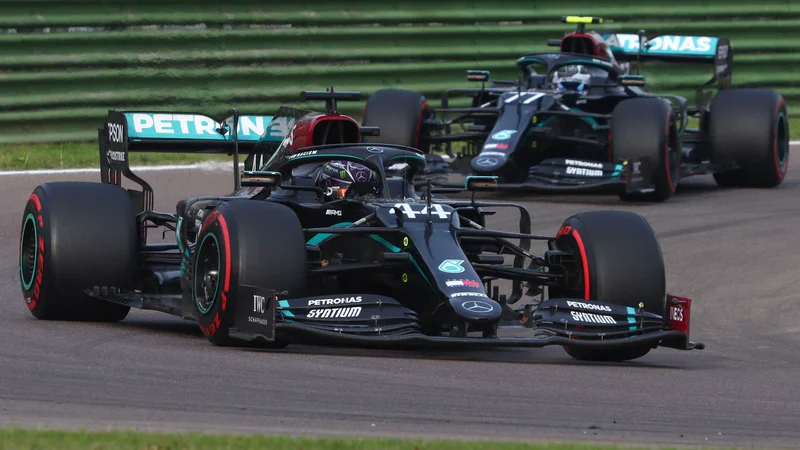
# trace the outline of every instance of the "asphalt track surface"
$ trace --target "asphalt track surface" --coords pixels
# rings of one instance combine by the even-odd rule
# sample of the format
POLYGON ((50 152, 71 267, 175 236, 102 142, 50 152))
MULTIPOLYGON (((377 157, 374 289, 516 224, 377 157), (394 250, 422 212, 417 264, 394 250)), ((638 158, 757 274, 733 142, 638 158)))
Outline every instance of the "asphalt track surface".
MULTIPOLYGON (((638 361, 625 364, 590 364, 573 361, 561 348, 438 352, 383 351, 294 345, 277 352, 212 347, 193 323, 152 312, 134 311, 120 324, 57 323, 33 320, 22 302, 17 264, 19 227, 24 203, 36 184, 49 180, 100 180, 97 174, 0 177, 0 228, 2 272, 0 297, 0 425, 11 426, 103 429, 126 428, 166 431, 440 437, 537 441, 583 440, 654 444, 796 446, 800 440, 800 279, 797 268, 800 261, 800 168, 796 154, 786 182, 776 190, 718 189, 710 177, 688 178, 668 204, 636 206, 619 202, 616 197, 521 197, 534 217, 534 230, 554 234, 563 219, 574 213, 594 209, 630 209, 647 217, 659 235, 667 266, 669 292, 694 298, 692 337, 708 344, 704 351, 656 350, 638 361)), ((228 193, 232 184, 230 173, 195 170, 143 174, 155 187, 158 210, 173 211, 175 202, 184 196, 228 193)), ((503 215, 493 224, 511 231, 515 221, 503 215)))

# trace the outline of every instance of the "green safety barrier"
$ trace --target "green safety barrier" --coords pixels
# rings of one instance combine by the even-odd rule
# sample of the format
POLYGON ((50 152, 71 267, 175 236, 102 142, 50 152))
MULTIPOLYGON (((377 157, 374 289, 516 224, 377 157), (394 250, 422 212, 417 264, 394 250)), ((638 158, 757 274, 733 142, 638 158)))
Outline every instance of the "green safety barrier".
MULTIPOLYGON (((464 74, 467 69, 491 70, 493 79, 515 79, 518 75, 514 63, 519 54, 557 50, 544 44, 572 28, 558 21, 562 15, 595 15, 604 17, 608 23, 594 26, 632 34, 644 28, 650 36, 669 34, 728 36, 735 51, 733 86, 770 87, 784 94, 791 114, 800 112, 794 105, 800 105, 800 53, 794 53, 800 34, 800 3, 789 1, 710 0, 657 2, 617 1, 611 6, 599 6, 597 1, 464 0, 364 2, 360 0, 310 0, 297 7, 291 2, 269 2, 248 0, 175 2, 148 0, 7 0, 0 2, 0 143, 92 140, 108 109, 180 110, 222 115, 233 105, 248 114, 270 114, 282 103, 317 109, 322 105, 301 103, 299 92, 334 87, 339 90, 359 90, 366 96, 380 88, 395 87, 422 91, 434 106, 444 89, 469 86, 464 74)), ((645 65, 649 90, 693 97, 694 89, 709 78, 713 66, 645 65)), ((340 105, 344 112, 358 116, 364 103, 340 105)))

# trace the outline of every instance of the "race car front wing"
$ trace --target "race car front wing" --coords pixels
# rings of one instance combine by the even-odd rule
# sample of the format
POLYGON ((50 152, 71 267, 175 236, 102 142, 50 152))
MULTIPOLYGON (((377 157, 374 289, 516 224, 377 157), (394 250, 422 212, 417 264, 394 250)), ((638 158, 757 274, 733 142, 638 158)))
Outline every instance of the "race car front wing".
POLYGON ((662 346, 684 350, 703 349, 704 345, 689 340, 688 328, 691 300, 668 295, 669 300, 664 317, 629 307, 574 299, 551 299, 543 301, 536 309, 525 311, 522 323, 531 330, 532 337, 456 337, 429 335, 412 326, 396 327, 401 317, 409 326, 416 317, 394 300, 383 297, 353 294, 336 303, 340 299, 322 299, 308 298, 283 300, 277 292, 243 285, 241 305, 249 305, 252 296, 253 310, 241 308, 237 313, 234 325, 228 332, 231 337, 251 342, 272 342, 278 337, 284 339, 309 338, 330 344, 346 344, 370 347, 402 346, 425 347, 530 347, 537 348, 553 345, 608 349, 647 345, 654 347, 662 346), (390 326, 374 311, 388 311, 396 326, 390 326), (365 317, 360 317, 363 309, 372 307, 365 317))
POLYGON ((613 192, 644 193, 652 189, 650 163, 647 158, 626 160, 619 163, 600 162, 571 158, 553 158, 545 160, 529 169, 529 176, 524 182, 517 184, 499 184, 498 189, 518 189, 543 192, 600 193, 613 192))

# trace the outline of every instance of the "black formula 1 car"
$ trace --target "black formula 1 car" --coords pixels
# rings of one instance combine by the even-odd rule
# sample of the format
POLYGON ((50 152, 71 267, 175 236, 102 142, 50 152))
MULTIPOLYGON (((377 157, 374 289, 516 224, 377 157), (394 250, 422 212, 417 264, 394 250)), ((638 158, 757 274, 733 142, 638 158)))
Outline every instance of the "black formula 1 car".
POLYGON ((502 188, 550 192, 617 192, 623 200, 665 201, 673 194, 680 179, 691 175, 712 174, 720 186, 775 187, 781 183, 787 171, 789 156, 789 127, 784 100, 776 91, 761 89, 730 89, 734 54, 727 37, 661 36, 648 40, 641 35, 587 32, 584 25, 602 21, 598 18, 567 17, 563 21, 578 24, 578 30, 550 43, 560 47, 560 53, 530 53, 516 60, 522 77, 518 82, 498 81, 487 88, 488 71, 468 71, 468 79, 483 83, 480 89, 447 89, 439 109, 430 108, 421 93, 393 89, 377 91, 367 102, 363 124, 381 128, 383 141, 417 146, 430 154, 429 177, 444 172, 499 176, 502 188), (632 60, 707 64, 714 67, 714 76, 698 90, 694 107, 684 97, 646 92, 644 76, 630 74, 632 60), (471 107, 449 107, 457 96, 472 97, 471 107), (688 128, 689 118, 697 118, 700 127, 688 128), (454 152, 452 142, 464 143, 454 152))
POLYGON ((380 134, 335 111, 336 100, 355 100, 359 94, 331 92, 306 93, 306 97, 328 102, 325 114, 282 107, 275 117, 233 115, 219 123, 205 115, 111 111, 99 135, 102 182, 58 182, 39 185, 25 204, 20 233, 20 279, 26 307, 38 319, 112 321, 124 320, 131 307, 164 312, 195 321, 213 344, 226 345, 249 342, 279 349, 297 341, 374 346, 564 346, 572 357, 587 360, 627 360, 641 357, 658 346, 689 350, 704 347, 689 340, 691 300, 666 293, 664 264, 658 242, 648 222, 637 214, 615 211, 586 212, 569 217, 555 235, 531 234, 531 218, 525 207, 510 203, 489 203, 475 200, 475 191, 496 188, 494 177, 470 177, 461 189, 439 189, 445 192, 473 192, 462 201, 438 197, 430 184, 419 197, 412 180, 426 168, 422 152, 410 147, 361 143, 362 134, 380 134), (130 170, 127 157, 131 151, 213 152, 234 154, 234 190, 230 195, 181 199, 173 213, 153 211, 153 189, 130 170), (359 162, 379 174, 373 182, 352 182, 343 197, 328 202, 313 173, 330 160, 359 162), (518 233, 488 229, 485 219, 501 207, 520 212, 518 233), (175 242, 147 242, 153 229, 175 232, 175 242), (503 338, 497 329, 509 324, 527 335, 503 338), (238 170, 239 152, 246 153, 248 164, 259 164, 258 170, 238 170), (532 241, 545 241, 548 249, 540 256, 530 251, 532 241), (123 177, 140 185, 142 190, 122 188, 123 177), (506 293, 497 284, 509 279, 506 293))

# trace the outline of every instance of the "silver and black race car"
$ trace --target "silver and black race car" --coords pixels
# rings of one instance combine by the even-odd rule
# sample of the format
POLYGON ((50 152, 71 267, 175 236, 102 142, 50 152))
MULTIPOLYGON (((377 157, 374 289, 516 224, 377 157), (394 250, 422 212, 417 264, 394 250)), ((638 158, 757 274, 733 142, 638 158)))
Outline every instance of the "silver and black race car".
POLYGON ((680 179, 696 174, 712 174, 720 186, 774 187, 782 183, 789 165, 789 124, 784 101, 780 93, 765 89, 731 89, 733 50, 727 37, 663 35, 649 40, 643 35, 587 32, 584 24, 600 22, 599 18, 566 17, 564 21, 579 24, 579 29, 550 44, 561 47, 559 52, 526 54, 517 59, 520 81, 499 81, 486 88, 490 73, 486 71, 468 71, 468 79, 483 83, 480 89, 449 89, 443 93, 441 108, 431 108, 421 93, 395 89, 378 90, 367 101, 363 124, 380 127, 388 142, 417 146, 430 155, 429 178, 445 173, 499 176, 501 188, 548 192, 580 193, 600 191, 618 193, 623 200, 664 201, 673 195, 680 179), (694 106, 684 97, 646 92, 644 76, 629 73, 643 61, 706 64, 714 68, 713 78, 698 88, 694 106), (459 97, 471 97, 471 106, 459 108, 450 106, 459 97), (689 128, 689 119, 697 119, 698 127, 689 128))
POLYGON ((495 177, 470 177, 460 189, 426 187, 420 197, 412 182, 427 166, 423 154, 414 148, 361 142, 363 134, 378 135, 380 130, 366 128, 336 111, 336 100, 359 98, 356 93, 320 92, 305 96, 329 102, 325 114, 285 108, 275 117, 233 115, 220 123, 206 115, 110 111, 105 126, 99 130, 102 182, 57 182, 38 185, 26 203, 21 223, 19 275, 25 303, 35 318, 52 320, 123 321, 131 307, 159 311, 194 321, 214 345, 251 343, 280 348, 297 341, 382 346, 564 346, 572 357, 587 360, 627 360, 641 357, 658 346, 687 350, 704 346, 689 340, 691 300, 666 293, 664 261, 654 233, 647 221, 637 214, 615 211, 584 212, 567 218, 556 234, 532 234, 530 214, 519 204, 476 201, 474 192, 497 188, 495 177), (229 195, 183 199, 173 212, 153 211, 153 188, 133 173, 127 161, 130 152, 165 151, 228 153, 234 154, 234 190, 229 195), (517 233, 487 228, 486 218, 502 207, 518 211, 520 218, 517 233), (175 242, 148 242, 153 229, 175 233, 175 242), (257 169, 240 172, 238 162, 242 151, 257 169), (505 337, 500 330, 508 325, 525 332, 524 336, 505 337), (531 242, 546 242, 544 254, 532 253, 531 242), (123 177, 141 186, 141 190, 122 188, 123 177), (460 200, 441 197, 462 192, 473 193, 460 200))

